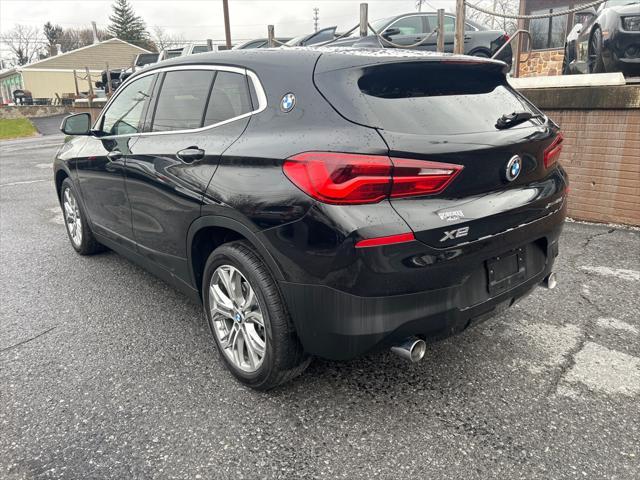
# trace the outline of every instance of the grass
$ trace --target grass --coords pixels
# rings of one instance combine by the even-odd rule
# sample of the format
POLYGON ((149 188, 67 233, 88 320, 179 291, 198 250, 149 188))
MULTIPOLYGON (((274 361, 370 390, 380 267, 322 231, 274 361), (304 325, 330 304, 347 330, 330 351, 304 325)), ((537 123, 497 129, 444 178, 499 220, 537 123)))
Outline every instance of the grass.
POLYGON ((35 135, 37 131, 33 124, 26 118, 19 118, 15 119, 0 119, 0 140, 27 137, 35 135))

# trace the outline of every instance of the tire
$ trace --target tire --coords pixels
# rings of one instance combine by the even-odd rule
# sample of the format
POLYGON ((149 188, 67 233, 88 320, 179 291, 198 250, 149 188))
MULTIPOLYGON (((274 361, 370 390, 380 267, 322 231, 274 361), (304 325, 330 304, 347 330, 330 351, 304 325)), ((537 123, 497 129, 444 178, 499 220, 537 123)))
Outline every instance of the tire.
POLYGON ((604 61, 602 54, 603 45, 602 44, 602 33, 599 27, 596 27, 592 33, 589 44, 589 57, 588 61, 589 73, 602 73, 606 72, 604 61))
POLYGON ((289 381, 302 373, 312 360, 304 353, 276 283, 264 263, 247 241, 235 241, 221 246, 211 253, 205 266, 203 280, 202 297, 205 313, 220 356, 231 373, 242 383, 257 390, 267 390, 289 381), (252 298, 252 306, 245 309, 239 305, 248 304, 248 298, 252 298), (242 294, 233 296, 233 290, 240 290, 242 294), (225 279, 231 288, 226 288, 225 279), (262 324, 257 320, 261 316, 262 324))
POLYGON ((568 60, 568 50, 566 44, 565 46, 562 65, 562 75, 570 75, 571 73, 568 60))
POLYGON ((105 247, 96 240, 92 232, 85 213, 79 201, 77 200, 78 196, 72 181, 67 177, 63 182, 60 191, 60 203, 67 233, 72 246, 80 255, 91 255, 105 250, 105 247))
POLYGON ((474 52, 469 55, 483 58, 490 58, 490 54, 482 50, 478 50, 474 52))

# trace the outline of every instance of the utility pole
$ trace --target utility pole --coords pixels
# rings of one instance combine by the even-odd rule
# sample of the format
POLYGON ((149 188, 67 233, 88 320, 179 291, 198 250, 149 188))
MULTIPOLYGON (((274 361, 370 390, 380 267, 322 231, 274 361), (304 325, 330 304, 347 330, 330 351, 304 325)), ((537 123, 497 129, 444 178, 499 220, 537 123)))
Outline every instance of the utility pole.
POLYGON ((319 9, 318 7, 314 7, 313 10, 314 16, 313 14, 314 26, 314 32, 317 32, 318 30, 319 11, 319 9))
POLYGON ((228 0, 223 0, 223 13, 224 17, 225 35, 227 49, 231 49, 231 35, 230 30, 229 15, 228 0))
POLYGON ((465 16, 465 0, 456 0, 456 12, 455 29, 454 50, 454 54, 464 54, 464 40, 465 32, 464 34, 465 16))

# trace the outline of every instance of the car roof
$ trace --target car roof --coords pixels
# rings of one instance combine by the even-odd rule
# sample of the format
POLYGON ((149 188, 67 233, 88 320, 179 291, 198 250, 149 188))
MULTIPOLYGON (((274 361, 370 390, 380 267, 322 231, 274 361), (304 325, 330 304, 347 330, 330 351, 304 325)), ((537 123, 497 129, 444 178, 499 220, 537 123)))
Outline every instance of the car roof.
POLYGON ((299 61, 305 63, 310 62, 314 63, 322 55, 324 65, 331 65, 337 68, 346 68, 350 66, 362 66, 372 64, 413 61, 417 61, 487 63, 503 64, 499 61, 477 57, 417 50, 399 49, 343 47, 312 47, 289 47, 235 50, 208 52, 187 56, 178 57, 160 62, 145 70, 181 65, 207 64, 232 66, 251 69, 258 73, 265 64, 282 69, 283 73, 296 67, 299 61))
MULTIPOLYGON (((401 18, 412 16, 427 15, 433 15, 437 16, 437 12, 431 11, 423 11, 419 12, 411 12, 381 19, 382 20, 388 20, 387 25, 401 18)), ((480 24, 470 19, 466 18, 464 23, 471 25, 479 30, 488 30, 488 27, 480 24)), ((455 17, 455 13, 445 12, 445 16, 455 17)))

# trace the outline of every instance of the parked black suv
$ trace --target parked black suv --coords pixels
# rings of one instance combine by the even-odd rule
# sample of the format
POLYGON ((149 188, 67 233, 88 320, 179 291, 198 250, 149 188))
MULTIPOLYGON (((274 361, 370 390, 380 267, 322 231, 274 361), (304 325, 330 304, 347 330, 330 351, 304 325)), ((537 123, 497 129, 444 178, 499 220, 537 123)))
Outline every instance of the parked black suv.
POLYGON ((238 379, 255 388, 270 388, 302 372, 312 355, 333 359, 348 359, 388 345, 416 361, 424 351, 423 339, 447 337, 514 303, 551 275, 565 214, 567 179, 557 160, 562 145, 558 127, 505 82, 505 63, 472 57, 388 50, 302 49, 231 50, 161 62, 133 75, 116 93, 92 127, 85 113, 65 118, 61 130, 70 135, 54 160, 55 182, 72 246, 81 254, 93 254, 106 246, 137 262, 202 303, 223 360, 238 379))

